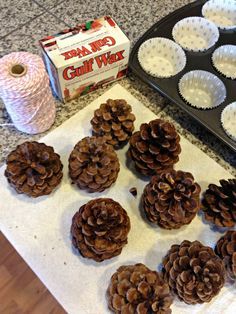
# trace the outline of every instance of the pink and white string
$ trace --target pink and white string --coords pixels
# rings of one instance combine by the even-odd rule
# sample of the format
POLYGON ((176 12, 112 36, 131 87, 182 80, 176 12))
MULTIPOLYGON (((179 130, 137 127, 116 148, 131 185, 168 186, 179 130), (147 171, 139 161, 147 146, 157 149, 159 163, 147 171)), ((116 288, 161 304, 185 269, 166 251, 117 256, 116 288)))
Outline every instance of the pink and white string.
MULTIPOLYGON (((50 128, 55 119, 56 107, 49 84, 49 79, 45 69, 44 63, 40 57, 31 53, 25 52, 14 52, 5 56, 0 59, 0 96, 2 99, 14 125, 20 131, 31 134, 35 134, 43 132, 50 128)), ((1 126, 11 125, 12 124, 4 123, 1 126)))

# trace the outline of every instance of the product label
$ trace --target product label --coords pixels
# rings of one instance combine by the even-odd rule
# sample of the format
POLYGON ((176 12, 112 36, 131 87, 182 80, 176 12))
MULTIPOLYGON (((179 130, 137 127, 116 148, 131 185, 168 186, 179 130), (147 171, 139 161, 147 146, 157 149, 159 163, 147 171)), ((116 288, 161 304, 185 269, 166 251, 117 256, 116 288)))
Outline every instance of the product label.
POLYGON ((107 46, 109 47, 115 45, 116 43, 115 39, 113 37, 109 36, 107 36, 102 39, 94 41, 94 42, 88 44, 89 48, 88 48, 84 46, 74 49, 67 51, 63 53, 62 54, 66 60, 73 58, 79 58, 84 57, 91 54, 102 50, 102 47, 107 46))

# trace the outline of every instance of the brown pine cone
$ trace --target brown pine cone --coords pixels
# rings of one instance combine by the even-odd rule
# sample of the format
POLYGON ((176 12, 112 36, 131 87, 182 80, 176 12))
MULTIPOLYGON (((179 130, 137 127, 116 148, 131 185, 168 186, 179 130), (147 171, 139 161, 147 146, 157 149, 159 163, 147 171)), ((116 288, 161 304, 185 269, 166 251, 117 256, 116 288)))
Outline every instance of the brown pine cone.
POLYGON ((200 200, 199 201, 200 187, 195 181, 191 173, 172 170, 168 172, 164 172, 159 175, 152 177, 150 183, 146 185, 143 195, 143 205, 145 213, 149 221, 157 224, 161 227, 167 229, 176 229, 191 222, 196 215, 199 208, 200 200))
POLYGON ((50 194, 61 181, 63 175, 62 170, 63 166, 60 160, 60 156, 54 152, 53 147, 45 145, 44 143, 32 142, 27 141, 16 147, 8 156, 6 161, 7 167, 5 171, 5 175, 10 184, 19 194, 23 193, 32 197, 36 197, 50 194))
POLYGON ((236 278, 236 231, 227 231, 225 235, 220 238, 217 243, 215 249, 215 253, 223 260, 227 273, 231 279, 235 280, 236 278))
POLYGON ((139 264, 134 265, 120 266, 112 276, 107 292, 109 306, 110 310, 117 314, 147 314, 151 313, 160 314, 167 314, 171 313, 170 307, 172 303, 172 299, 168 285, 157 271, 152 271, 140 262, 139 264))
POLYGON ((128 141, 134 129, 135 115, 131 112, 132 110, 131 106, 123 99, 115 99, 117 100, 108 99, 105 103, 101 104, 100 108, 95 111, 93 119, 91 120, 93 135, 98 136, 103 136, 108 144, 111 144, 115 148, 119 148, 128 141))
POLYGON ((208 188, 204 194, 202 202, 204 214, 205 214, 205 219, 218 226, 219 227, 233 227, 236 223, 236 179, 231 179, 227 180, 220 180, 220 186, 213 184, 209 184, 208 188))
POLYGON ((71 229, 72 241, 75 248, 77 248, 83 257, 90 258, 98 262, 114 257, 120 254, 127 241, 127 237, 130 229, 130 220, 126 212, 117 201, 107 198, 99 198, 90 201, 79 208, 81 209, 73 216, 71 229))
POLYGON ((75 145, 75 146, 69 157, 69 174, 71 178, 73 183, 77 184, 80 189, 85 189, 89 192, 101 192, 112 185, 116 180, 120 169, 118 157, 117 157, 116 153, 111 145, 106 144, 104 138, 90 137, 85 137, 75 145))
POLYGON ((131 137, 129 142, 130 142, 129 154, 135 163, 136 169, 142 174, 148 176, 154 175, 163 171, 172 169, 174 164, 178 162, 181 149, 179 142, 180 142, 180 138, 175 129, 174 125, 166 121, 160 119, 156 119, 148 123, 143 123, 140 128, 140 131, 135 132, 131 137))
POLYGON ((224 284, 225 280, 225 271, 223 263, 210 247, 202 245, 199 241, 192 242, 185 240, 179 245, 173 245, 167 254, 163 261, 163 270, 164 276, 173 292, 178 295, 179 298, 188 304, 192 304, 210 302, 213 297, 217 295, 224 284))

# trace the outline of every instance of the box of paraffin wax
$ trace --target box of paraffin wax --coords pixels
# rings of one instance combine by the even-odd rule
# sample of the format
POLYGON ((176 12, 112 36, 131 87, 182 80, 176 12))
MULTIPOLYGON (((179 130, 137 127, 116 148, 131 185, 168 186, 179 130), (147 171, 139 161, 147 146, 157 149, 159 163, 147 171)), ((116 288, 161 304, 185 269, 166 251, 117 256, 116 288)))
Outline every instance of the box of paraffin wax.
POLYGON ((52 87, 56 95, 63 101, 68 101, 82 95, 95 90, 101 86, 118 79, 126 75, 130 48, 130 41, 111 17, 107 16, 79 25, 72 29, 67 29, 55 35, 46 37, 40 40, 40 44, 52 87))

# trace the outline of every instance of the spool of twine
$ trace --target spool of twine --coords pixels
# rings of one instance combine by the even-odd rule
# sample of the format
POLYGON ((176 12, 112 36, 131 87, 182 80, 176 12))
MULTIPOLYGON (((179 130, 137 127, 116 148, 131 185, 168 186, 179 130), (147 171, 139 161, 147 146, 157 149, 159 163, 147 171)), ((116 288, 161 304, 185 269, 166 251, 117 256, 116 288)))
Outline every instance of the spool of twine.
MULTIPOLYGON (((42 60, 39 56, 26 52, 15 52, 7 55, 0 59, 0 96, 3 100, 7 111, 10 116, 14 126, 21 131, 30 134, 35 134, 43 132, 49 129, 54 122, 56 109, 54 100, 49 85, 49 79, 42 60)), ((0 126, 10 125, 12 124, 0 124, 0 126)))

